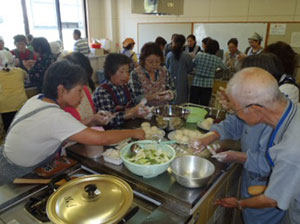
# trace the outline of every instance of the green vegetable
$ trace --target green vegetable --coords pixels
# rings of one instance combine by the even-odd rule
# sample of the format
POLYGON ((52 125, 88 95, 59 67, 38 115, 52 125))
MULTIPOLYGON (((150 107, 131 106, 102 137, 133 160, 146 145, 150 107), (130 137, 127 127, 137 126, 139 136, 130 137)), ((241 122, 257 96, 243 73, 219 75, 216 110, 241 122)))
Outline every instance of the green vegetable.
POLYGON ((153 147, 147 147, 147 149, 141 149, 143 148, 138 149, 138 151, 135 155, 131 155, 131 154, 126 155, 126 158, 131 162, 142 165, 152 165, 164 163, 169 161, 171 157, 169 156, 167 152, 161 149, 156 149, 157 145, 153 145, 153 147), (155 150, 154 148, 155 146, 155 150))

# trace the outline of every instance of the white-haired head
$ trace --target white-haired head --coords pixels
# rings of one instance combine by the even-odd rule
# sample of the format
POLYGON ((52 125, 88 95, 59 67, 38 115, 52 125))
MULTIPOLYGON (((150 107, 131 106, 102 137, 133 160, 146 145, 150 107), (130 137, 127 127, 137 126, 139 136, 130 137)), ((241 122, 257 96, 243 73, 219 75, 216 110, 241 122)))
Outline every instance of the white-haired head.
POLYGON ((255 67, 251 67, 240 70, 242 71, 237 72, 229 82, 227 86, 227 94, 237 103, 242 107, 244 107, 250 104, 257 104, 261 105, 265 107, 271 107, 275 102, 283 100, 284 98, 278 87, 277 80, 269 73, 263 69, 255 67))
POLYGON ((12 54, 8 51, 4 50, 0 50, 0 68, 12 68, 14 65, 14 58, 12 54))
POLYGON ((61 42, 59 41, 54 41, 49 43, 51 50, 52 54, 57 55, 61 53, 63 49, 62 48, 61 42))

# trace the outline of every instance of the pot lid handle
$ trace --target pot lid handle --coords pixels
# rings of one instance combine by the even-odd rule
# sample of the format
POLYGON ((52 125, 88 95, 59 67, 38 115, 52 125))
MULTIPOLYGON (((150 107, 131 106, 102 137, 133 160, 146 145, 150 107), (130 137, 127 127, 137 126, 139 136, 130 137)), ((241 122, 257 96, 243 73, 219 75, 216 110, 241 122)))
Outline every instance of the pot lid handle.
POLYGON ((85 186, 84 189, 87 194, 88 194, 88 198, 90 199, 94 199, 96 197, 101 193, 95 184, 89 184, 85 186))

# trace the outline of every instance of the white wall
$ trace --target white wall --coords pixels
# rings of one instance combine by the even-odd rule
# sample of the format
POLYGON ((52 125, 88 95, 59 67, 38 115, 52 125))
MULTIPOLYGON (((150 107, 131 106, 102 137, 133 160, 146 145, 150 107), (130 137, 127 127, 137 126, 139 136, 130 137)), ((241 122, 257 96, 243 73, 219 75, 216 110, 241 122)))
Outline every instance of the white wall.
POLYGON ((131 12, 131 0, 87 0, 89 6, 89 29, 91 37, 97 35, 102 37, 106 37, 113 40, 113 48, 116 44, 120 44, 126 37, 131 37, 137 40, 137 23, 152 22, 202 22, 209 21, 213 22, 236 21, 300 21, 300 0, 184 0, 184 14, 179 16, 172 15, 164 16, 133 14, 131 12))

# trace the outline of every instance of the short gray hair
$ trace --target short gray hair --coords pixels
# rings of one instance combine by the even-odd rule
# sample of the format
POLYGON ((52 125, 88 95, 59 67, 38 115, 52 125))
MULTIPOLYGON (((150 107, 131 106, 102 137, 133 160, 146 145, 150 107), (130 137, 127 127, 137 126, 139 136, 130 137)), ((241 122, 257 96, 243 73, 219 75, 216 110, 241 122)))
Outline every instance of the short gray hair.
POLYGON ((237 72, 229 82, 227 86, 227 91, 226 89, 227 94, 233 98, 235 102, 239 104, 242 107, 246 106, 250 104, 259 104, 266 107, 272 107, 273 102, 278 102, 284 100, 284 97, 278 88, 278 84, 276 79, 268 72, 263 69, 255 67, 250 67, 240 70, 242 71, 237 72))
POLYGON ((14 58, 12 54, 8 51, 4 50, 0 50, 0 67, 7 67, 12 68, 14 65, 14 58))

